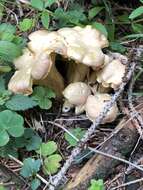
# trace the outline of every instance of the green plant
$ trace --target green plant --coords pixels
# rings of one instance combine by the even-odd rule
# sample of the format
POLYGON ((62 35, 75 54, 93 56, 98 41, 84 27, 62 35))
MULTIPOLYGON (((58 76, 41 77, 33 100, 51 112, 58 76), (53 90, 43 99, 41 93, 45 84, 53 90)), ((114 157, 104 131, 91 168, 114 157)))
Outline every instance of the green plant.
POLYGON ((105 190, 103 180, 102 179, 96 180, 92 179, 91 182, 91 184, 89 188, 87 189, 90 190, 105 190))
POLYGON ((8 110, 3 110, 5 111, 0 112, 0 138, 1 136, 0 141, 0 146, 4 146, 5 145, 9 142, 10 136, 14 137, 18 137, 23 135, 24 131, 23 122, 24 124, 23 117, 16 113, 12 111, 8 110))
POLYGON ((16 27, 13 25, 7 23, 4 23, 0 24, 0 60, 1 60, 6 64, 7 64, 13 61, 13 59, 17 57, 22 53, 22 49, 25 45, 26 44, 26 40, 23 38, 17 35, 16 34, 16 27))
MULTIPOLYGON (((79 128, 72 129, 68 131, 79 140, 84 136, 85 132, 86 131, 82 129, 78 127, 79 128)), ((65 138, 70 145, 70 146, 74 146, 73 147, 77 145, 77 140, 70 135, 71 134, 65 133, 65 138)))
POLYGON ((19 23, 19 27, 20 31, 25 32, 32 29, 34 27, 35 23, 34 19, 25 18, 19 23))
POLYGON ((55 98, 55 93, 50 89, 46 87, 38 86, 36 88, 35 86, 32 96, 33 100, 35 100, 38 104, 41 109, 50 109, 52 105, 52 101, 49 99, 54 98, 55 98))
POLYGON ((23 165, 20 173, 24 178, 30 178, 31 180, 31 186, 32 190, 36 190, 40 185, 41 184, 39 179, 36 178, 36 175, 37 173, 40 169, 41 165, 41 161, 40 159, 36 160, 32 158, 28 157, 30 158, 28 158, 23 161, 23 165))
POLYGON ((56 173, 58 169, 60 166, 60 162, 62 159, 62 158, 59 154, 55 153, 57 150, 57 145, 54 141, 50 141, 46 143, 42 143, 39 150, 35 151, 43 157, 43 172, 46 174, 52 174, 56 173))

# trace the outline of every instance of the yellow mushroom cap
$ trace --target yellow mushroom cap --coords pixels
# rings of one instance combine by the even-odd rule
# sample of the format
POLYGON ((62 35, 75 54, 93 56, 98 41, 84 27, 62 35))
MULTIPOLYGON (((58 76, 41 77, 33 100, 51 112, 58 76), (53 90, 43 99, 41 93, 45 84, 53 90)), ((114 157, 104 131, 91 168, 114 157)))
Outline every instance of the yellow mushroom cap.
MULTIPOLYGON (((106 105, 107 102, 111 100, 111 96, 108 94, 102 93, 104 94, 95 93, 97 94, 88 96, 85 106, 85 109, 87 117, 93 122, 95 122, 96 119, 100 114, 103 110, 105 105, 106 105)), ((107 123, 109 123, 115 120, 116 116, 117 118, 118 109, 116 104, 114 104, 114 105, 107 114, 105 118, 103 119, 102 124, 107 123)))
POLYGON ((125 73, 126 66, 121 63, 117 58, 116 60, 114 60, 104 66, 104 67, 101 71, 97 73, 97 81, 103 85, 105 87, 112 87, 113 89, 117 89, 122 82, 123 77, 125 73))
POLYGON ((68 100, 69 103, 77 106, 82 105, 84 105, 86 101, 88 96, 91 94, 90 87, 86 84, 82 82, 76 82, 74 83, 69 84, 65 89, 64 88, 63 94, 66 100, 68 100))

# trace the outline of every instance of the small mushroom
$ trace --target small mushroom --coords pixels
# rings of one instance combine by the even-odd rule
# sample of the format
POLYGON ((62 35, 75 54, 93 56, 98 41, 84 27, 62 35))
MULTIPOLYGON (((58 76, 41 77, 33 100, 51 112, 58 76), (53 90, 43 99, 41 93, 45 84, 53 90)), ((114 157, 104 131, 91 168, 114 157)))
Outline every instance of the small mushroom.
POLYGON ((102 84, 105 88, 111 87, 116 90, 122 82, 126 67, 124 64, 122 64, 120 60, 116 59, 106 64, 103 69, 98 72, 97 75, 97 81, 102 84))
MULTIPOLYGON (((70 84, 64 89, 63 94, 66 100, 71 105, 78 106, 80 106, 84 105, 87 99, 87 98, 91 93, 90 87, 86 84, 82 82, 75 82, 77 83, 72 83, 70 84)), ((65 104, 64 105, 65 107, 65 104)))
MULTIPOLYGON (((105 105, 106 105, 107 102, 111 100, 111 96, 110 95, 105 93, 101 94, 99 93, 94 94, 96 95, 89 95, 86 102, 85 107, 86 116, 93 122, 95 122, 96 119, 103 110, 105 105)), ((117 116, 118 110, 116 103, 114 105, 107 114, 105 118, 103 119, 102 124, 109 123, 115 120, 117 116)))

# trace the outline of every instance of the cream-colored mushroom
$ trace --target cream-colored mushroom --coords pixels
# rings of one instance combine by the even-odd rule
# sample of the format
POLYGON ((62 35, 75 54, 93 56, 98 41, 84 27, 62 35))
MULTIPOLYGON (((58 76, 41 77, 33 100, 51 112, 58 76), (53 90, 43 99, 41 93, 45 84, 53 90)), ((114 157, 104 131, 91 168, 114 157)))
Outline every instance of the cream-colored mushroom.
POLYGON ((104 66, 104 68, 97 73, 97 81, 103 85, 103 87, 111 87, 116 90, 122 82, 126 67, 124 64, 122 64, 120 60, 116 59, 117 60, 114 60, 104 66))
POLYGON ((33 92, 32 87, 33 83, 35 84, 39 84, 50 87, 54 90, 58 97, 61 97, 63 89, 64 89, 64 82, 62 77, 58 71, 57 70, 54 63, 55 60, 53 55, 48 55, 47 53, 43 52, 39 52, 38 54, 34 54, 30 51, 28 49, 24 49, 24 54, 15 60, 14 63, 17 70, 11 79, 8 85, 9 90, 10 90, 15 93, 22 93, 26 95, 28 95, 32 93, 33 92), (48 74, 48 78, 46 77, 48 74))
MULTIPOLYGON (((76 106, 74 107, 82 106, 84 105, 86 101, 88 96, 91 94, 90 87, 86 84, 82 82, 75 82, 77 83, 72 83, 65 88, 63 92, 64 97, 66 100, 68 104, 64 104, 64 107, 66 106, 67 108, 69 104, 72 105, 76 106)), ((63 111, 64 109, 63 107, 63 111)))
POLYGON ((58 29, 58 34, 63 37, 65 43, 67 48, 67 54, 63 56, 65 56, 74 60, 80 63, 82 63, 88 66, 92 66, 95 69, 101 68, 104 64, 105 60, 105 56, 102 51, 101 49, 108 46, 108 41, 106 37, 97 30, 88 25, 84 28, 79 27, 69 28, 63 28, 59 30, 58 29))
POLYGON ((88 67, 91 66, 95 70, 102 68, 106 62, 107 56, 102 52, 102 48, 108 46, 108 41, 105 36, 98 31, 99 30, 94 29, 90 26, 83 27, 64 28, 57 31, 52 32, 41 30, 34 32, 29 35, 29 41, 27 45, 27 49, 23 53, 23 55, 18 58, 14 61, 17 71, 10 81, 9 88, 11 90, 18 93, 21 92, 27 92, 32 93, 32 90, 24 89, 24 87, 28 87, 28 80, 31 87, 33 82, 40 82, 40 85, 44 80, 44 85, 49 82, 48 78, 52 78, 53 82, 50 81, 51 86, 55 86, 54 90, 56 90, 58 94, 62 91, 64 87, 64 83, 63 79, 61 75, 58 71, 55 66, 55 60, 52 58, 57 54, 61 54, 64 58, 73 59, 77 64, 77 68, 74 76, 72 77, 73 81, 84 80, 84 79, 88 72, 88 67), (16 87, 15 79, 19 80, 22 82, 22 78, 16 77, 23 73, 25 69, 25 73, 29 73, 26 85, 23 85, 23 90, 18 90, 18 87, 16 87), (55 77, 52 71, 53 71, 58 74, 55 77))
MULTIPOLYGON (((94 94, 96 95, 92 95, 88 96, 85 106, 85 111, 88 118, 93 122, 95 122, 96 119, 103 110, 105 105, 106 105, 107 102, 111 100, 111 96, 110 95, 105 93, 102 94, 98 93, 94 94)), ((105 118, 103 119, 102 124, 109 123, 115 120, 117 116, 118 110, 116 103, 114 105, 107 114, 105 118)))

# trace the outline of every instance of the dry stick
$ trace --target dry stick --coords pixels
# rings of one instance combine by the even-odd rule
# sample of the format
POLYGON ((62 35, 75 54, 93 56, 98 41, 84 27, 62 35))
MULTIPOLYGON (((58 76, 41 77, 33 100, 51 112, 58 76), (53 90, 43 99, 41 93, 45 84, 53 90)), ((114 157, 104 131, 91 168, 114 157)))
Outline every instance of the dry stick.
POLYGON ((143 171, 143 168, 138 165, 135 164, 129 161, 116 156, 106 153, 102 152, 103 151, 98 150, 95 148, 93 148, 89 147, 90 150, 94 152, 102 155, 108 157, 119 161, 127 164, 132 166, 137 169, 141 171, 143 171))
MULTIPOLYGON (((36 174, 37 179, 38 177, 47 187, 49 184, 50 183, 43 178, 43 177, 38 174, 36 174)), ((9 157, 10 158, 16 162, 17 163, 21 165, 22 167, 23 165, 23 163, 22 162, 11 155, 10 154, 8 155, 9 157)))
POLYGON ((138 183, 142 181, 143 181, 143 178, 139 178, 141 179, 134 180, 120 185, 112 188, 109 190, 114 190, 118 189, 122 187, 128 186, 132 184, 138 183))
POLYGON ((55 189, 59 184, 74 160, 75 157, 80 153, 83 148, 83 144, 84 146, 87 141, 88 141, 90 137, 95 131, 95 130, 102 121, 106 115, 107 113, 114 104, 124 89, 124 88, 131 77, 137 63, 133 62, 129 65, 131 65, 125 77, 126 77, 126 81, 125 79, 120 86, 118 91, 112 96, 111 101, 108 102, 103 109, 103 110, 100 114, 96 120, 87 131, 83 137, 79 142, 77 147, 76 148, 72 150, 71 154, 57 175, 53 176, 53 180, 51 185, 49 186, 49 190, 55 190, 55 189))

